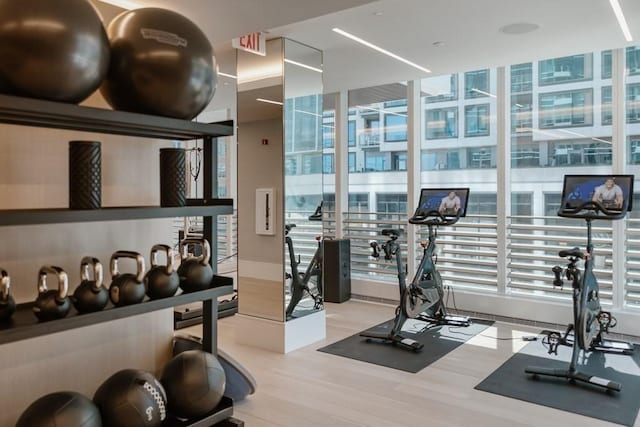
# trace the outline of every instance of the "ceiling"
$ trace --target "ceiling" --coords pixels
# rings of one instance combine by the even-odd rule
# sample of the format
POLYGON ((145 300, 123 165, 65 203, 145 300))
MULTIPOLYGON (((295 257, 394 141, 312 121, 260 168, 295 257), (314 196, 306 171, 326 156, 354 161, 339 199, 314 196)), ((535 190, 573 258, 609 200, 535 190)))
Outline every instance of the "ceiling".
MULTIPOLYGON (((230 49, 230 38, 255 31, 268 31, 268 37, 284 36, 324 51, 324 79, 325 93, 345 89, 360 88, 382 84, 487 67, 512 64, 539 59, 640 44, 640 0, 619 0, 635 41, 625 41, 608 0, 382 0, 373 2, 361 0, 128 0, 142 6, 156 6, 170 8, 190 17, 207 33, 218 51, 230 49), (431 70, 431 75, 354 42, 333 32, 334 27, 340 28, 431 70), (505 25, 523 22, 538 24, 539 28, 531 33, 508 36, 498 30, 505 25), (433 42, 444 42, 444 46, 436 47, 433 42)), ((227 70, 234 65, 221 62, 221 70, 227 70)))

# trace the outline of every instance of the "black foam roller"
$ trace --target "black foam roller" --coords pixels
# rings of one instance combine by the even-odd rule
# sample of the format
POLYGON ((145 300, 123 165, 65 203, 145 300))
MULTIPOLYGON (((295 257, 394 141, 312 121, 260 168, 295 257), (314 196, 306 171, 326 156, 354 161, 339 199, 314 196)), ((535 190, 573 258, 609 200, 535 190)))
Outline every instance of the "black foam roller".
POLYGON ((69 205, 70 209, 99 209, 101 206, 101 143, 94 141, 69 141, 69 205))

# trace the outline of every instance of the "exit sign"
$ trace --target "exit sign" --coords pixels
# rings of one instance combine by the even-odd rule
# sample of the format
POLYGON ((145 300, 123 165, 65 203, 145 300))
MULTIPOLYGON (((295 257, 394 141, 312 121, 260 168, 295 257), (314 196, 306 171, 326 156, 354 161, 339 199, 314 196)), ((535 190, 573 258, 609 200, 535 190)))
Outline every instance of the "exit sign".
POLYGON ((249 52, 263 56, 267 55, 266 54, 266 38, 264 34, 260 32, 256 32, 254 33, 248 34, 232 40, 232 45, 234 48, 249 52))

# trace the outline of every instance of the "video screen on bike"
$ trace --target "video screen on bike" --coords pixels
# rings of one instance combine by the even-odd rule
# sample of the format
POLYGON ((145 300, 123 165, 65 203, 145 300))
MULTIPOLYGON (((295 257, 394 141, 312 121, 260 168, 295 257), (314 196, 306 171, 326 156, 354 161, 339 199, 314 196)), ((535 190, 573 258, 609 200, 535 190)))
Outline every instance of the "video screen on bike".
POLYGON ((575 209, 586 202, 593 201, 599 202, 606 210, 619 212, 626 211, 631 211, 632 207, 633 181, 634 175, 565 175, 560 211, 575 209))
POLYGON ((466 214, 469 192, 469 188, 442 188, 438 189, 422 189, 417 209, 414 216, 427 216, 429 212, 436 211, 445 216, 450 217, 457 216, 464 217, 466 214))

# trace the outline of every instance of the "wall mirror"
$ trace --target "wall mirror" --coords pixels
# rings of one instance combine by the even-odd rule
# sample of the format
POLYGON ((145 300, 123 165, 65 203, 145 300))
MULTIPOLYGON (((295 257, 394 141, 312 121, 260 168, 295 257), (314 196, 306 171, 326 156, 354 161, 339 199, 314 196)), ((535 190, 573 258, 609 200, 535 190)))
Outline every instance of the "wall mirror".
POLYGON ((323 115, 322 52, 318 50, 291 40, 284 39, 284 91, 283 112, 284 134, 284 162, 285 284, 285 318, 289 320, 301 317, 323 309, 322 302, 322 223, 323 165, 323 136, 322 121, 323 115))

